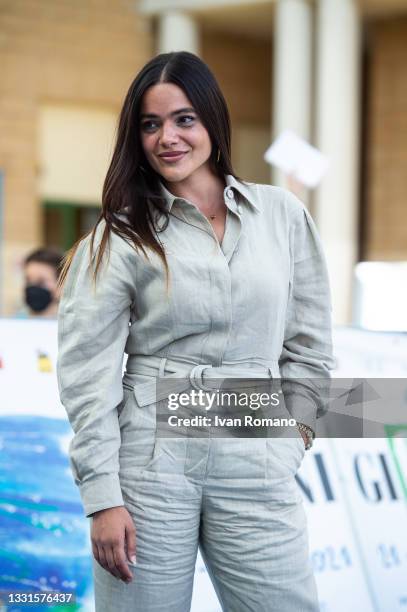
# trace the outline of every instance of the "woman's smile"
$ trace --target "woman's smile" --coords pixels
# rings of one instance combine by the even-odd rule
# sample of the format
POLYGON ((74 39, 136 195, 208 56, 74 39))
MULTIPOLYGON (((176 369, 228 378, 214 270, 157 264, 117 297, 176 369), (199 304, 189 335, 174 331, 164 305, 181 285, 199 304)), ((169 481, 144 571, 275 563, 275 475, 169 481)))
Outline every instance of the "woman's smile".
POLYGON ((171 151, 173 152, 168 152, 162 153, 158 155, 159 158, 166 163, 174 163, 178 161, 184 157, 188 152, 189 151, 171 151))

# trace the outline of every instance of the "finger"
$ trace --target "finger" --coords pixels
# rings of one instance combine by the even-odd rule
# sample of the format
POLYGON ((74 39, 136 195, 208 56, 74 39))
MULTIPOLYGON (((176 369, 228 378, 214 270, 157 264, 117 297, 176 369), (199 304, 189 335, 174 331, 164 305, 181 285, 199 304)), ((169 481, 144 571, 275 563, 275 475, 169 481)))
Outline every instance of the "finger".
POLYGON ((104 549, 108 570, 114 577, 120 579, 122 578, 121 574, 117 568, 114 554, 113 547, 109 546, 104 549))
POLYGON ((133 523, 130 524, 132 525, 126 526, 125 533, 125 544, 128 561, 133 564, 136 564, 136 531, 133 523))
POLYGON ((98 549, 95 543, 92 542, 92 549, 93 555, 96 561, 100 564, 99 555, 98 549))
POLYGON ((104 568, 107 572, 108 570, 109 572, 107 562, 105 557, 105 553, 103 547, 103 546, 96 544, 98 552, 99 563, 103 569, 104 568))
POLYGON ((128 567, 124 550, 124 547, 118 546, 113 549, 113 553, 116 567, 122 579, 126 582, 131 582, 133 578, 132 573, 128 567))

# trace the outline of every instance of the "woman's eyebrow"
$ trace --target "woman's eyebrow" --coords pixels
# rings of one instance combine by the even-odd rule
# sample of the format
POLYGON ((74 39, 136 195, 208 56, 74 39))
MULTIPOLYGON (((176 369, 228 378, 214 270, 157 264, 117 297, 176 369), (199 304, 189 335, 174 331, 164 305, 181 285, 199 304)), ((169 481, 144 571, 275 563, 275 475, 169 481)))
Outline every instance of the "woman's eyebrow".
MULTIPOLYGON (((170 113, 171 114, 167 115, 171 117, 181 113, 191 112, 195 112, 195 110, 191 107, 187 107, 185 108, 179 109, 170 113)), ((140 115, 140 119, 149 118, 160 118, 160 116, 152 113, 143 113, 140 115)))

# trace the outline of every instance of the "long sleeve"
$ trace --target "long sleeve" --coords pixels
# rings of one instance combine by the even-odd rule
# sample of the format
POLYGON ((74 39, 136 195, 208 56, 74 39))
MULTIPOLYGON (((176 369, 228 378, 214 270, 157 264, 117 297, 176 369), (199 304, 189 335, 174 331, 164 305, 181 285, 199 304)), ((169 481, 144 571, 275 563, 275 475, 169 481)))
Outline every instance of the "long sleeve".
POLYGON ((61 401, 65 408, 74 433, 69 450, 71 466, 75 481, 79 488, 86 516, 105 508, 123 505, 119 476, 119 460, 120 432, 117 409, 123 400, 122 371, 125 344, 129 333, 130 307, 134 298, 135 280, 130 258, 111 249, 109 259, 105 253, 102 267, 99 271, 95 289, 92 280, 93 268, 89 261, 89 242, 86 238, 80 245, 75 255, 65 283, 58 316, 58 348, 57 377, 61 401))
POLYGON ((330 383, 330 371, 335 366, 332 351, 332 340, 331 299, 328 274, 321 243, 314 223, 309 213, 299 200, 288 192, 287 197, 291 199, 295 213, 290 232, 290 257, 291 265, 289 294, 283 346, 279 362, 285 405, 288 411, 296 420, 310 426, 315 433, 316 420, 326 412, 326 408, 330 383))

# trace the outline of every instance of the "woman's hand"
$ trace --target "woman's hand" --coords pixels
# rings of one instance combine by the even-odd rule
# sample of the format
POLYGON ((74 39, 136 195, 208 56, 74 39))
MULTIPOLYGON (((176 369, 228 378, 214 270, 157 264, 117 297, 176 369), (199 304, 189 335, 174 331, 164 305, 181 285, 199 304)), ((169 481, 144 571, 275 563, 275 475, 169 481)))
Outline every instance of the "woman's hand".
POLYGON ((128 567, 128 562, 136 564, 135 547, 136 530, 131 516, 124 506, 118 506, 99 511, 92 515, 91 539, 93 554, 95 559, 101 566, 115 577, 127 583, 132 582, 132 574, 128 567))

